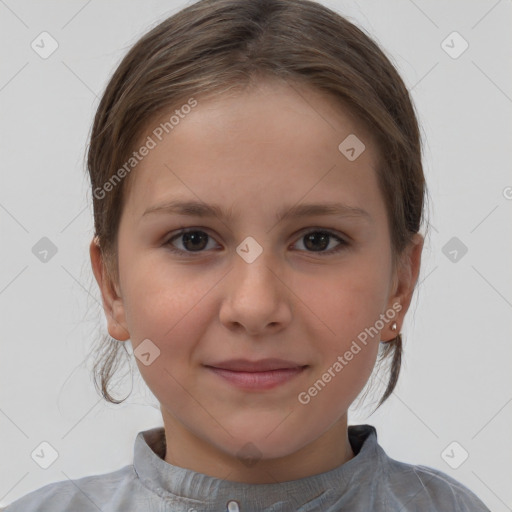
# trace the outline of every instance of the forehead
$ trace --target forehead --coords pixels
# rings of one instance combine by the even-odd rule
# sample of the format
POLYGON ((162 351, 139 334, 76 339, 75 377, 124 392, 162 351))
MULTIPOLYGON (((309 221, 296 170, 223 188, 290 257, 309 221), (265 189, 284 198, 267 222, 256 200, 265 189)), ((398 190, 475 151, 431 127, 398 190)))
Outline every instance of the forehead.
POLYGON ((148 125, 141 138, 141 145, 149 136, 156 144, 137 166, 130 178, 131 183, 125 207, 133 214, 140 217, 147 208, 177 195, 182 197, 229 206, 237 204, 242 208, 269 207, 282 203, 286 194, 286 203, 299 201, 303 198, 312 201, 340 201, 345 199, 347 204, 373 203, 376 209, 383 206, 377 183, 376 169, 378 154, 371 136, 360 121, 347 109, 330 96, 305 86, 278 81, 261 82, 241 92, 214 97, 196 97, 197 104, 192 110, 184 109, 174 122, 179 121, 169 131, 169 121, 176 109, 164 112, 148 125), (351 162, 338 146, 345 140, 362 142, 365 150, 351 162), (161 140, 154 134, 162 132, 161 140), (169 133, 161 129, 166 126, 169 133))

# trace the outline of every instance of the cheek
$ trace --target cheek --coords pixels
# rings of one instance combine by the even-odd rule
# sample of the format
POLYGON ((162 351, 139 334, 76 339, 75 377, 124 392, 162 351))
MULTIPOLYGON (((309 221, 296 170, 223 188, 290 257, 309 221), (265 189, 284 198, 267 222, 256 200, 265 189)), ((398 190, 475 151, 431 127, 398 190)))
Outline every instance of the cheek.
MULTIPOLYGON (((217 272, 201 272, 199 268, 191 265, 187 269, 174 267, 167 262, 154 260, 152 264, 138 265, 126 280, 125 293, 126 318, 130 333, 134 351, 143 340, 149 339, 160 349, 157 366, 167 369, 177 377, 185 374, 198 345, 214 319, 215 310, 211 308, 216 286, 222 283, 217 272)), ((137 361, 142 373, 150 373, 155 369, 143 366, 137 361)))
POLYGON ((364 387, 373 370, 378 353, 380 337, 372 330, 385 307, 387 284, 380 271, 365 266, 338 272, 335 277, 324 281, 320 287, 304 287, 302 298, 318 316, 321 321, 315 323, 320 326, 310 334, 318 353, 317 365, 303 390, 304 401, 299 403, 310 410, 323 411, 326 421, 335 421, 339 416, 340 411, 346 410, 364 387))
POLYGON ((135 357, 141 375, 148 386, 161 403, 165 403, 172 396, 173 410, 179 411, 190 407, 190 396, 184 392, 184 387, 193 394, 195 383, 190 381, 188 374, 192 356, 198 343, 203 338, 206 324, 208 292, 218 280, 206 277, 192 279, 187 272, 163 271, 161 266, 153 266, 149 271, 133 275, 126 287, 126 306, 127 322, 130 328, 132 344, 135 354, 142 352, 143 344, 138 351, 138 346, 146 339, 151 340, 148 351, 154 350, 158 355, 149 365, 145 365, 139 357, 135 357))
POLYGON ((181 328, 183 323, 190 323, 190 319, 196 315, 195 308, 219 279, 209 273, 203 273, 198 277, 199 270, 191 267, 187 269, 179 268, 168 263, 161 257, 136 263, 126 275, 124 291, 125 295, 124 299, 127 319, 133 337, 137 340, 141 337, 151 337, 150 334, 157 339, 174 337, 173 333, 181 328))
POLYGON ((386 304, 388 283, 384 277, 381 270, 375 265, 369 264, 365 266, 361 259, 359 264, 343 267, 317 279, 315 287, 309 282, 305 282, 300 285, 300 291, 296 292, 299 297, 322 322, 324 326, 325 335, 323 336, 331 350, 342 349, 346 343, 355 338, 367 328, 374 325, 386 304))

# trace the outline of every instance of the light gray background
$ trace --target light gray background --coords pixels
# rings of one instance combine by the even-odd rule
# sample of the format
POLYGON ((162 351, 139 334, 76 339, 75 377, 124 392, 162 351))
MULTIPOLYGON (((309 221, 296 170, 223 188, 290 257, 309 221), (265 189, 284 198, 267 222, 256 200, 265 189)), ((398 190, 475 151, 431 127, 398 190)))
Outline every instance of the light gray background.
MULTIPOLYGON (((109 472, 131 463, 136 432, 163 424, 157 402, 140 377, 135 379, 132 396, 121 406, 108 405, 95 393, 86 360, 101 320, 98 293, 90 268, 88 245, 92 235, 92 209, 84 163, 85 147, 94 112, 107 80, 129 47, 150 27, 187 4, 182 1, 54 1, 0 0, 0 55, 1 157, 0 218, 2 234, 0 278, 1 344, 0 371, 0 506, 50 482, 109 472), (60 453, 54 464, 44 471, 31 459, 31 452, 46 440, 60 453), (42 31, 48 31, 60 45, 48 59, 42 59, 30 46, 42 31), (32 247, 45 235, 59 248, 55 256, 43 264, 32 252, 32 247)), ((350 413, 349 424, 368 423, 376 425, 380 442, 392 458, 439 468, 472 489, 494 512, 512 510, 511 466, 512 385, 510 376, 512 349, 512 228, 511 118, 512 110, 512 4, 511 0, 467 1, 374 0, 361 2, 329 0, 324 2, 369 32, 381 44, 399 70, 413 95, 425 138, 425 172, 432 200, 430 208, 431 236, 426 241, 419 289, 406 319, 404 364, 397 391, 376 414, 368 416, 371 407, 350 413), (458 469, 452 469, 440 455, 454 440, 470 455, 458 469), (469 43, 469 48, 455 60, 440 45, 455 30, 469 43), (468 247, 468 252, 454 263, 442 251, 453 236, 468 247)), ((129 377, 117 395, 131 388, 129 377)))

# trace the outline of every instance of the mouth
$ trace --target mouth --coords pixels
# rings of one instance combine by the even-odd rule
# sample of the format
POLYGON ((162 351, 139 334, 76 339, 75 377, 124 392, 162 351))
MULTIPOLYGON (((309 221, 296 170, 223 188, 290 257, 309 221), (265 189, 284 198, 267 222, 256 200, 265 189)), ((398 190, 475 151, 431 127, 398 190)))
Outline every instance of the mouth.
POLYGON ((267 359, 256 361, 238 359, 236 360, 225 361, 208 365, 204 365, 207 369, 232 385, 248 390, 258 390, 271 389, 288 382, 304 372, 310 365, 304 365, 289 361, 277 359, 267 359))

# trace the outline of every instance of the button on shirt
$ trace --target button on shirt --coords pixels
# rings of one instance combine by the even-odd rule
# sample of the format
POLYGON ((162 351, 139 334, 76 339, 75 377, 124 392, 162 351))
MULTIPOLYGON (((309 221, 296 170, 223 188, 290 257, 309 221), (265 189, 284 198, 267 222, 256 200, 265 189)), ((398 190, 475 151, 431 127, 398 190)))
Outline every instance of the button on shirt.
POLYGON ((350 425, 348 429, 348 436, 355 456, 345 463, 330 471, 296 480, 269 484, 250 484, 228 481, 169 464, 164 460, 166 448, 164 427, 139 432, 135 440, 133 464, 110 473, 51 483, 20 498, 5 508, 5 512, 279 512, 345 511, 350 512, 413 512, 490 512, 481 500, 465 486, 443 472, 429 467, 404 463, 390 458, 378 443, 376 428, 370 425, 350 425))

